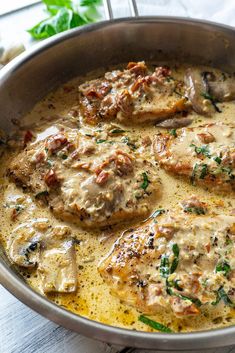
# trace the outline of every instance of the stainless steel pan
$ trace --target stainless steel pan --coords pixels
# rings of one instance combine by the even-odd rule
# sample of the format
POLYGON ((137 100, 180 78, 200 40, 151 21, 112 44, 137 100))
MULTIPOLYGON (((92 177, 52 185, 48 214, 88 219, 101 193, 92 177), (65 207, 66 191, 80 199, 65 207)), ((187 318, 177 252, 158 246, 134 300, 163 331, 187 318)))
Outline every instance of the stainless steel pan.
MULTIPOLYGON (((182 18, 162 17, 139 17, 108 21, 72 30, 40 43, 11 63, 0 72, 0 128, 10 131, 12 127, 11 119, 16 118, 20 119, 23 114, 31 109, 36 102, 43 97, 54 87, 75 76, 80 75, 94 69, 124 62, 137 60, 176 61, 212 65, 230 72, 235 71, 235 30, 230 27, 215 24, 204 21, 188 20, 182 18)), ((2 248, 0 250, 0 283, 20 300, 42 315, 65 327, 94 338, 117 344, 136 347, 169 350, 202 349, 235 344, 235 327, 195 333, 176 334, 146 333, 116 328, 95 322, 73 314, 54 304, 29 288, 19 276, 16 269, 9 263, 2 248)))

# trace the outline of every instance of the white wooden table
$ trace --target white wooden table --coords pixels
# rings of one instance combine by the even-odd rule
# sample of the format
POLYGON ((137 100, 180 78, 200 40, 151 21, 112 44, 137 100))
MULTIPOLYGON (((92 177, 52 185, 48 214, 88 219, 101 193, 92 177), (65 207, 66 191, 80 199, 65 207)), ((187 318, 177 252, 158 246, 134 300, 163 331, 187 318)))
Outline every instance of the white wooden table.
MULTIPOLYGON (((60 327, 37 314, 20 302, 0 285, 0 353, 111 353, 124 352, 123 347, 116 347, 89 339, 60 327)), ((141 15, 170 15, 191 17, 211 20, 235 26, 235 0, 138 0, 139 11, 141 15)), ((42 6, 37 4, 33 6, 15 12, 2 15, 5 10, 10 9, 13 2, 19 5, 20 0, 9 0, 9 7, 6 0, 0 0, 0 34, 4 43, 14 42, 17 40, 23 42, 26 48, 33 44, 25 30, 43 18, 42 6)), ((112 0, 115 17, 124 17, 130 15, 130 10, 128 6, 128 0, 112 0)), ((224 348, 210 350, 207 352, 216 353, 235 353, 235 347, 228 347, 224 348)), ((135 349, 135 353, 144 353, 147 351, 135 349)))

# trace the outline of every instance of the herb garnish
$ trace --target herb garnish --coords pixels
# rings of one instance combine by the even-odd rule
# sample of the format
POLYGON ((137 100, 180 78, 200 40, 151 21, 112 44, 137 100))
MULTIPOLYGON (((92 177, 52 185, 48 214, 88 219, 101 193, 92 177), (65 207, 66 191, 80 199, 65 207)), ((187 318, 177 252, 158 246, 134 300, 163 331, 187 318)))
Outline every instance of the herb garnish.
POLYGON ((184 288, 180 287, 181 286, 177 283, 181 281, 178 279, 171 281, 168 280, 167 283, 168 286, 173 287, 179 291, 183 291, 183 289, 184 288))
POLYGON ((194 144, 190 144, 190 147, 194 147, 194 149, 197 154, 201 154, 209 158, 211 157, 208 147, 208 145, 203 145, 200 147, 198 147, 194 144))
POLYGON ((217 296, 215 301, 210 304, 215 305, 217 305, 222 299, 224 303, 224 304, 231 307, 234 307, 235 305, 231 300, 227 294, 222 286, 218 289, 217 294, 217 296))
POLYGON ((177 268, 179 260, 179 247, 177 243, 173 244, 172 249, 174 256, 171 266, 169 260, 169 256, 165 255, 165 254, 161 256, 160 271, 161 276, 167 279, 170 274, 174 273, 177 268))
POLYGON ((165 209, 159 209, 153 212, 153 214, 148 218, 153 218, 157 217, 162 214, 165 213, 165 209))
POLYGON ((231 270, 231 268, 229 264, 225 261, 221 261, 223 262, 218 263, 216 266, 215 272, 217 273, 219 272, 223 273, 224 276, 227 276, 231 270))
POLYGON ((69 157, 65 154, 62 154, 61 157, 64 161, 65 160, 69 157))
POLYGON ((185 207, 183 208, 184 212, 197 214, 198 215, 205 215, 205 209, 202 207, 190 206, 192 207, 185 207))
POLYGON ((169 132, 169 134, 175 137, 177 137, 177 134, 176 129, 171 129, 169 132))
POLYGON ((143 315, 140 315, 138 318, 138 320, 147 325, 159 331, 167 333, 172 333, 173 331, 168 327, 147 317, 143 315))
POLYGON ((200 179, 204 179, 208 172, 208 168, 207 164, 201 164, 195 163, 195 165, 194 165, 192 174, 190 180, 193 186, 194 185, 195 185, 196 174, 200 166, 201 171, 200 172, 199 180, 200 179))
POLYGON ((165 255, 162 255, 161 258, 160 269, 160 273, 163 278, 168 278, 169 274, 170 274, 169 261, 169 256, 165 255))
POLYGON ((213 158, 214 160, 217 164, 221 164, 222 159, 219 157, 217 156, 213 158))
POLYGON ((126 144, 128 146, 133 150, 137 149, 137 147, 134 143, 130 142, 130 141, 129 137, 126 136, 122 138, 121 141, 121 142, 126 144))
POLYGON ((196 173, 198 169, 198 165, 196 162, 193 168, 192 174, 190 180, 192 185, 196 185, 195 184, 196 173))
POLYGON ((125 130, 118 128, 114 129, 110 131, 112 134, 117 134, 127 132, 125 130))
POLYGON ((150 182, 148 178, 148 176, 146 172, 144 172, 142 173, 143 179, 143 184, 142 182, 141 187, 145 192, 150 182))
POLYGON ((168 287, 167 289, 167 293, 172 296, 175 296, 181 298, 183 300, 188 300, 195 304, 195 305, 199 307, 203 304, 201 302, 198 298, 193 298, 183 295, 179 293, 174 292, 171 288, 168 287))
POLYGON ((78 6, 75 1, 71 0, 41 0, 46 5, 46 9, 49 16, 48 18, 40 22, 36 25, 30 29, 28 31, 34 39, 44 39, 67 30, 73 28, 93 22, 97 20, 101 17, 98 11, 97 6, 101 4, 101 0, 82 0, 80 4, 82 8, 79 12, 78 6))
POLYGON ((201 173, 199 177, 199 179, 204 179, 207 174, 207 170, 208 168, 207 164, 202 164, 201 167, 201 173))
POLYGON ((178 265, 179 259, 179 248, 177 244, 175 244, 177 243, 173 244, 172 249, 174 256, 174 258, 171 265, 170 272, 170 273, 174 273, 178 265))
POLYGON ((232 168, 228 167, 222 167, 221 170, 223 172, 227 174, 228 174, 228 175, 231 180, 235 179, 235 175, 233 174, 232 173, 232 168))
MULTIPOLYGON (((194 151, 198 154, 200 154, 206 156, 208 158, 212 158, 212 156, 211 155, 209 150, 208 145, 202 145, 201 147, 197 147, 195 144, 191 144, 190 147, 194 147, 194 151)), ((213 158, 213 159, 217 164, 221 164, 222 159, 220 158, 222 157, 216 156, 214 157, 213 158)))
POLYGON ((202 93, 201 95, 206 99, 210 100, 211 103, 217 112, 221 113, 222 112, 219 108, 216 103, 217 103, 216 99, 209 94, 207 93, 202 93))
POLYGON ((42 197, 48 196, 49 194, 47 190, 43 190, 45 191, 42 191, 36 194, 35 197, 37 199, 41 198, 42 197))
POLYGON ((103 139, 97 139, 96 142, 98 144, 103 143, 108 141, 104 139, 103 139))

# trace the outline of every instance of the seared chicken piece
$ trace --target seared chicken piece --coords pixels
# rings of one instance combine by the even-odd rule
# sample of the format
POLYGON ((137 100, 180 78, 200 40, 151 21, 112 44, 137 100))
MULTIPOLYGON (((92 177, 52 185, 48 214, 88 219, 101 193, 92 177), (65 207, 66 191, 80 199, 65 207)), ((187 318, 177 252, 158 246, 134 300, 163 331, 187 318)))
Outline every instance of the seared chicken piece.
POLYGON ((135 307, 140 311, 152 315, 157 314, 161 309, 172 310, 174 314, 179 317, 198 314, 206 307, 214 308, 221 302, 229 306, 234 307, 233 301, 234 281, 233 271, 235 266, 234 256, 235 222, 235 216, 208 214, 205 207, 203 215, 202 210, 205 204, 194 198, 181 204, 186 205, 182 211, 178 209, 167 211, 162 209, 155 212, 150 219, 136 228, 126 231, 114 245, 110 253, 99 265, 99 271, 104 280, 110 285, 111 293, 118 297, 124 302, 135 307))
POLYGON ((95 80, 89 81, 79 86, 80 100, 80 115, 87 123, 96 125, 98 121, 104 121, 116 119, 126 123, 142 123, 148 121, 157 121, 168 118, 176 113, 187 109, 186 98, 182 96, 180 92, 182 88, 183 83, 172 78, 170 69, 166 67, 157 67, 153 73, 149 71, 144 62, 130 62, 125 71, 114 71, 106 73, 104 77, 95 80))
POLYGON ((35 195, 36 199, 43 199, 58 217, 90 227, 104 226, 131 219, 135 217, 145 217, 151 210, 151 200, 159 189, 159 182, 152 164, 142 159, 140 154, 134 151, 135 145, 124 135, 122 139, 118 136, 112 139, 109 135, 106 139, 83 135, 76 129, 66 128, 42 140, 28 143, 27 147, 13 159, 9 167, 9 175, 16 183, 31 190, 35 195))
POLYGON ((234 125, 222 123, 212 123, 210 124, 192 128, 185 128, 176 130, 175 136, 168 134, 162 134, 156 135, 153 145, 155 156, 163 168, 175 174, 184 176, 194 184, 201 185, 212 188, 216 191, 222 190, 228 192, 235 190, 235 132, 234 125))
POLYGON ((8 244, 10 257, 13 262, 19 266, 29 268, 33 268, 37 266, 42 279, 42 288, 45 293, 52 292, 74 292, 77 288, 77 277, 76 262, 74 246, 74 242, 70 235, 70 231, 68 227, 64 226, 57 226, 52 229, 47 219, 35 219, 35 220, 24 223, 17 227, 14 231, 11 239, 8 244))

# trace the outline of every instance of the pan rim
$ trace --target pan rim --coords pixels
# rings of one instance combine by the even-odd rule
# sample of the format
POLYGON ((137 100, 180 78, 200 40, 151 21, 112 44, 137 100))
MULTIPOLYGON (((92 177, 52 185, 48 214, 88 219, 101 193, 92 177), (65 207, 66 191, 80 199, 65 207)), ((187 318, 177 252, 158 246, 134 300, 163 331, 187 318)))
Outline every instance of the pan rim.
MULTIPOLYGON (((156 332, 152 333, 132 330, 108 325, 80 316, 60 307, 32 289, 0 258, 0 283, 19 300, 38 313, 64 327, 93 338, 105 341, 106 340, 114 344, 125 344, 140 348, 155 348, 180 350, 187 349, 195 349, 209 348, 227 346, 231 345, 235 343, 235 326, 204 331, 184 333, 175 333, 169 334, 156 332)), ((103 21, 85 26, 81 28, 77 28, 64 32, 37 44, 15 59, 0 71, 0 84, 7 80, 15 71, 35 56, 60 43, 87 32, 96 31, 105 27, 123 23, 157 22, 166 23, 172 23, 204 26, 235 34, 235 28, 230 26, 209 21, 182 17, 170 16, 141 16, 137 18, 128 17, 126 18, 103 21)))

